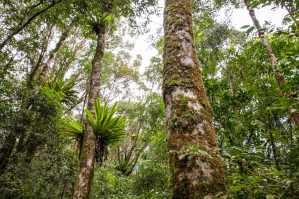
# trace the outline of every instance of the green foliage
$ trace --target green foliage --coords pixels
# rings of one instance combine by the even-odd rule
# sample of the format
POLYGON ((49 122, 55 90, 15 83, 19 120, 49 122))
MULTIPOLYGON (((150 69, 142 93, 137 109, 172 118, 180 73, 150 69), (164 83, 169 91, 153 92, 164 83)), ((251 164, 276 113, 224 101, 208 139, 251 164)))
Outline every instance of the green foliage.
POLYGON ((123 174, 119 171, 113 169, 113 165, 108 164, 102 167, 101 167, 94 172, 93 182, 92 187, 90 198, 108 199, 121 198, 132 198, 137 199, 138 197, 133 194, 131 192, 133 180, 131 176, 123 176, 123 174))
POLYGON ((99 10, 95 9, 95 17, 92 15, 90 11, 87 11, 88 15, 89 15, 89 19, 85 19, 85 22, 90 28, 94 32, 98 35, 99 33, 99 29, 105 25, 106 24, 110 23, 112 21, 112 17, 111 16, 107 16, 107 12, 104 13, 102 17, 99 17, 98 11, 99 10))
POLYGON ((133 187, 134 185, 133 193, 134 193, 141 198, 168 198, 170 195, 170 191, 168 187, 168 167, 162 164, 157 163, 155 160, 150 160, 148 161, 143 161, 139 166, 138 164, 138 169, 134 178, 133 187))
POLYGON ((76 136, 76 138, 78 134, 82 134, 84 129, 84 125, 79 122, 74 120, 73 118, 66 116, 66 120, 61 120, 62 124, 60 132, 65 136, 76 136))
POLYGON ((117 103, 116 103, 111 107, 109 111, 108 112, 108 107, 106 102, 102 108, 100 102, 99 98, 97 98, 97 100, 94 105, 95 107, 95 117, 94 119, 89 110, 85 110, 88 117, 88 122, 93 129, 94 133, 99 136, 104 140, 106 145, 114 144, 116 142, 121 141, 125 133, 125 129, 126 125, 129 121, 126 121, 125 116, 121 116, 113 117, 117 110, 117 103))
POLYGON ((63 100, 62 98, 61 103, 63 103, 67 105, 71 105, 74 104, 77 98, 78 91, 77 93, 77 91, 73 89, 75 85, 75 82, 69 82, 65 80, 63 80, 63 78, 56 77, 58 78, 48 78, 43 84, 43 86, 46 86, 51 89, 59 93, 63 96, 63 100))
POLYGON ((168 187, 168 171, 166 166, 158 163, 154 160, 150 161, 143 161, 139 164, 137 169, 132 176, 125 176, 119 171, 113 169, 113 165, 107 164, 104 166, 97 169, 94 174, 93 183, 90 197, 95 198, 107 199, 118 198, 147 199, 162 198, 166 198, 170 196, 170 193, 168 187))

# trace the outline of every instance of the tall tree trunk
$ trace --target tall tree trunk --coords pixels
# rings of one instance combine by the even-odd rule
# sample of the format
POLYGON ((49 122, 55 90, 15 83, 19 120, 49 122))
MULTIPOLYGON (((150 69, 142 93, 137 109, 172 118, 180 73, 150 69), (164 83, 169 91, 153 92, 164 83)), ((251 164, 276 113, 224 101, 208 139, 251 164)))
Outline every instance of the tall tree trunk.
MULTIPOLYGON (((74 196, 73 194, 73 199, 89 199, 90 187, 93 174, 95 158, 95 143, 96 137, 91 126, 87 122, 86 126, 83 139, 83 143, 81 153, 79 164, 78 173, 75 185, 74 196)), ((104 54, 105 47, 106 43, 106 39, 107 27, 101 27, 100 32, 97 39, 97 45, 96 50, 92 64, 92 70, 90 86, 88 101, 88 109, 94 117, 95 115, 94 103, 96 102, 97 97, 100 97, 100 90, 102 75, 102 70, 104 54)))
POLYGON ((73 20, 72 22, 66 29, 61 36, 61 37, 58 43, 57 43, 55 48, 51 53, 48 59, 43 68, 39 78, 37 82, 37 87, 40 87, 43 83, 48 74, 49 69, 51 64, 54 59, 56 54, 57 54, 64 42, 68 36, 70 31, 75 25, 75 21, 73 20))
POLYGON ((43 59, 46 52, 48 48, 49 41, 52 35, 52 31, 55 24, 54 22, 51 26, 49 25, 47 26, 51 27, 46 30, 49 32, 50 32, 48 36, 48 39, 47 39, 45 44, 44 45, 43 49, 42 49, 37 63, 34 68, 33 67, 29 76, 29 78, 27 82, 27 89, 30 89, 31 85, 32 87, 32 82, 36 75, 42 64, 43 59))
MULTIPOLYGON (((58 75, 56 75, 60 77, 60 79, 63 79, 65 75, 68 71, 70 69, 71 65, 72 64, 74 60, 73 58, 69 58, 67 62, 66 63, 65 67, 61 67, 58 72, 58 75)), ((74 58, 75 57, 80 49, 82 49, 82 48, 86 42, 88 40, 86 39, 83 40, 76 46, 77 47, 73 49, 74 54, 74 58)))
MULTIPOLYGON (((166 0, 164 15, 164 36, 163 63, 164 67, 163 72, 163 95, 166 111, 167 143, 167 149, 179 151, 190 144, 198 144, 200 149, 205 150, 205 146, 212 148, 217 147, 215 132, 213 125, 213 112, 208 102, 205 89, 203 83, 199 63, 195 46, 192 19, 191 0, 182 1, 180 0, 166 0)), ((216 156, 210 159, 203 156, 196 156, 189 160, 187 156, 180 160, 178 153, 170 153, 169 158, 170 177, 171 199, 185 199, 202 198, 209 195, 211 197, 219 193, 219 195, 225 195, 227 191, 224 172, 220 158, 216 156)))
MULTIPOLYGON (((278 64, 277 63, 275 55, 265 36, 263 29, 262 31, 260 25, 258 25, 254 10, 251 7, 250 3, 247 2, 247 0, 243 0, 246 5, 249 12, 249 14, 258 32, 258 34, 261 40, 261 42, 266 50, 269 58, 270 60, 271 67, 274 73, 276 81, 277 81, 279 87, 280 86, 287 84, 282 74, 277 70, 276 70, 274 66, 278 64)), ((299 122, 299 114, 297 110, 295 109, 291 109, 290 114, 293 119, 294 120, 296 125, 298 126, 299 122)), ((280 88, 281 91, 283 96, 285 96, 288 94, 283 90, 285 89, 280 88)))
POLYGON ((15 129, 12 129, 10 133, 7 136, 4 143, 1 148, 0 151, 0 173, 1 175, 4 171, 6 166, 9 161, 9 158, 15 145, 16 139, 16 133, 15 129))
MULTIPOLYGON (((3 42, 0 45, 0 52, 4 46, 17 34, 22 30, 28 25, 32 22, 31 21, 54 6, 62 2, 64 0, 59 0, 57 1, 53 0, 51 4, 45 8, 38 12, 34 14, 24 23, 23 23, 25 18, 28 16, 26 14, 21 21, 17 26, 13 32, 5 38, 3 42)), ((29 14, 28 12, 27 14, 29 14)))

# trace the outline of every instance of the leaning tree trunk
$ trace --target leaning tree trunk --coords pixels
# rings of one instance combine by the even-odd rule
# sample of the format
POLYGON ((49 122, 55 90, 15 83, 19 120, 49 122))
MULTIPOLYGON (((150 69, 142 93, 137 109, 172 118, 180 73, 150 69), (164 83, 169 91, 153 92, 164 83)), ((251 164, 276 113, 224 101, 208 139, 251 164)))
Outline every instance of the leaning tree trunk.
MULTIPOLYGON (((195 46, 192 19, 191 0, 182 1, 180 0, 166 0, 164 15, 164 29, 165 33, 164 37, 163 62, 164 67, 163 72, 163 95, 166 111, 167 143, 167 149, 179 151, 190 144, 197 144, 201 150, 206 150, 206 146, 213 148, 217 147, 215 132, 213 125, 213 112, 208 102, 206 92, 203 83, 199 63, 195 46)), ((201 199, 205 196, 225 195, 227 191, 224 172, 220 158, 217 156, 210 158, 202 156, 196 156, 189 160, 190 156, 186 156, 180 160, 178 153, 170 153, 169 157, 170 177, 171 199, 191 199, 196 198, 201 199)))
POLYGON ((62 2, 63 0, 54 1, 54 0, 52 2, 52 3, 40 11, 35 13, 24 23, 23 23, 25 19, 27 16, 28 15, 32 14, 33 13, 28 13, 23 17, 21 21, 10 35, 8 35, 0 45, 0 52, 4 46, 17 34, 21 31, 27 26, 37 17, 45 12, 54 6, 62 2))
POLYGON ((53 31, 52 31, 55 24, 54 22, 51 26, 49 25, 48 25, 49 27, 47 31, 49 32, 49 34, 45 44, 44 45, 44 46, 41 51, 39 58, 36 65, 32 69, 27 82, 27 89, 30 89, 32 82, 36 75, 42 64, 42 62, 44 58, 44 56, 48 48, 48 45, 51 38, 52 34, 53 31))
POLYGON ((37 82, 37 87, 40 87, 43 83, 48 74, 49 69, 51 64, 55 57, 55 56, 58 52, 62 46, 64 42, 68 36, 70 31, 75 25, 75 21, 73 21, 66 29, 61 36, 61 37, 58 43, 57 43, 55 48, 51 53, 48 59, 43 68, 39 78, 37 82))
MULTIPOLYGON (((279 87, 286 84, 286 82, 282 74, 277 70, 276 70, 274 66, 278 64, 277 63, 275 55, 265 36, 264 32, 261 28, 261 27, 257 22, 257 21, 254 10, 251 7, 250 3, 247 2, 247 0, 243 0, 246 5, 249 12, 249 14, 258 32, 258 34, 261 40, 261 42, 266 50, 270 61, 271 67, 274 73, 274 75, 279 87)), ((290 114, 294 121, 297 126, 299 125, 299 114, 297 110, 295 109, 291 109, 290 114)), ((287 96, 287 94, 284 89, 280 88, 281 91, 283 96, 287 96)))
MULTIPOLYGON (((80 157, 78 173, 76 181, 73 199, 89 199, 90 187, 93 174, 95 158, 95 146, 96 136, 93 131, 92 127, 88 124, 86 124, 83 140, 83 144, 80 157)), ((102 26, 99 33, 97 41, 97 45, 95 54, 94 58, 92 62, 92 71, 91 78, 89 95, 88 100, 88 109, 94 117, 95 115, 94 103, 97 101, 96 100, 100 95, 100 90, 102 75, 102 70, 104 53, 106 41, 107 26, 102 26)))

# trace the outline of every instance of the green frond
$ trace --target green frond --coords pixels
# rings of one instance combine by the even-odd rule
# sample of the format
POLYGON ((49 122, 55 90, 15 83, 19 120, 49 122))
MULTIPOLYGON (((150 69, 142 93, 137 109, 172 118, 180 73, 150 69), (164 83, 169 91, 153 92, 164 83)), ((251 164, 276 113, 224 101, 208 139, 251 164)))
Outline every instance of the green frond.
POLYGON ((95 124, 94 119, 89 110, 86 110, 86 113, 88 117, 88 122, 89 124, 96 133, 97 130, 97 126, 95 124))
POLYGON ((112 17, 111 16, 107 16, 107 17, 103 19, 101 24, 111 23, 110 22, 112 21, 112 17))
POLYGON ((105 103, 102 107, 100 101, 97 97, 97 101, 94 103, 95 111, 95 119, 91 114, 87 109, 86 113, 88 117, 88 122, 93 129, 95 133, 101 137, 107 145, 113 144, 117 142, 122 140, 124 135, 125 135, 125 128, 128 122, 125 118, 127 116, 116 116, 115 118, 115 114, 117 111, 117 103, 115 103, 109 110, 107 103, 105 103))
POLYGON ((66 116, 64 117, 67 119, 61 120, 62 126, 61 124, 61 129, 60 131, 62 136, 70 136, 77 137, 78 134, 82 134, 82 133, 84 129, 84 125, 79 122, 74 120, 73 118, 66 116))
POLYGON ((87 11, 88 15, 89 15, 93 22, 96 22, 96 20, 92 15, 90 11, 87 11))
POLYGON ((63 99, 62 97, 61 103, 63 103, 67 105, 70 105, 77 101, 78 96, 77 98, 78 91, 74 90, 73 89, 75 85, 75 82, 69 82, 62 80, 64 79, 57 78, 55 79, 49 78, 48 77, 43 85, 44 87, 48 87, 53 90, 54 90, 59 93, 62 93, 63 95, 63 99))
POLYGON ((98 11, 95 7, 95 13, 97 22, 98 22, 100 18, 99 19, 98 11))

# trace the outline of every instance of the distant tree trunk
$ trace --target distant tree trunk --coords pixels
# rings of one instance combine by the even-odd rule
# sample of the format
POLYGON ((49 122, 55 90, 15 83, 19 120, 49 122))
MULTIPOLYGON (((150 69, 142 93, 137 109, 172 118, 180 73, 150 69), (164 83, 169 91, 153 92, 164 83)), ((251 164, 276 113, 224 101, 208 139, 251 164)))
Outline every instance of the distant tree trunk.
POLYGON ((19 52, 16 52, 11 58, 10 60, 6 65, 3 70, 2 75, 1 73, 2 77, 5 76, 5 75, 10 67, 12 63, 14 60, 14 59, 19 52))
MULTIPOLYGON (((208 102, 205 89, 203 83, 198 59, 195 46, 192 19, 191 0, 182 1, 180 0, 166 0, 164 16, 164 36, 163 63, 164 67, 163 72, 163 95, 166 111, 167 145, 167 150, 180 150, 191 144, 198 144, 200 149, 205 150, 205 146, 212 148, 217 147, 215 132, 213 125, 213 112, 208 102)), ((191 156, 186 156, 180 161, 178 153, 170 153, 169 158, 170 177, 171 199, 189 199, 198 198, 202 199, 204 196, 225 195, 227 191, 224 172, 220 158, 216 156, 210 159, 202 156, 196 156, 189 160, 187 159, 191 156)))
MULTIPOLYGON (((66 64, 65 67, 61 67, 58 72, 58 73, 57 77, 58 76, 62 79, 63 79, 65 75, 68 71, 70 69, 72 62, 73 64, 74 59, 70 58, 69 59, 66 64)), ((74 57, 77 54, 80 49, 82 49, 82 48, 86 42, 88 40, 86 39, 85 39, 81 41, 76 47, 73 51, 74 53, 74 57)))
POLYGON ((62 194, 61 195, 61 199, 64 199, 64 197, 68 183, 69 182, 65 183, 62 194))
POLYGON ((276 168, 277 170, 281 171, 281 168, 277 160, 277 154, 275 142, 273 134, 270 130, 269 132, 270 138, 272 150, 274 157, 276 168))
MULTIPOLYGON (((275 55, 265 36, 264 31, 262 31, 260 25, 259 25, 255 22, 257 21, 254 10, 251 7, 250 3, 247 2, 247 0, 243 0, 246 5, 249 12, 249 14, 258 32, 258 34, 261 40, 261 42, 266 50, 269 58, 272 69, 274 73, 275 78, 278 84, 278 86, 281 86, 286 84, 286 82, 282 74, 277 70, 276 70, 274 66, 278 64, 277 63, 275 55)), ((291 109, 290 114, 294 121, 297 126, 299 123, 299 114, 297 110, 295 109, 291 109)), ((280 88, 281 91, 283 96, 285 96, 288 94, 283 90, 285 89, 280 88)))
POLYGON ((293 20, 297 27, 299 28, 299 24, 297 22, 296 24, 296 20, 291 11, 285 4, 283 1, 281 2, 282 6, 286 7, 285 8, 288 12, 290 16, 293 20))
POLYGON ((62 2, 62 0, 58 0, 58 1, 53 0, 51 4, 42 10, 38 12, 37 12, 30 17, 25 23, 23 23, 25 19, 29 13, 26 14, 22 19, 13 32, 5 38, 3 42, 0 45, 0 52, 4 46, 17 34, 22 30, 28 25, 30 24, 32 20, 33 20, 38 16, 45 12, 54 6, 62 2))
POLYGON ((68 36, 71 29, 75 26, 75 22, 73 21, 66 29, 61 36, 61 37, 59 41, 56 45, 55 49, 52 51, 48 59, 43 68, 37 83, 37 87, 40 87, 43 83, 48 74, 49 69, 51 64, 55 57, 55 56, 58 52, 62 46, 64 42, 68 36))
POLYGON ((6 166, 9 161, 9 158, 15 145, 16 141, 16 133, 15 129, 12 129, 10 133, 7 136, 4 143, 1 148, 0 151, 0 173, 1 175, 4 171, 6 166))
MULTIPOLYGON (((88 199, 90 192, 90 187, 93 174, 95 158, 95 143, 96 137, 91 126, 87 122, 86 126, 83 139, 83 144, 79 163, 78 174, 76 180, 74 192, 73 199, 88 199)), ((97 40, 97 45, 96 50, 92 64, 92 70, 90 86, 89 94, 88 99, 88 104, 87 108, 94 117, 95 115, 94 103, 96 102, 97 97, 100 97, 100 89, 102 76, 102 72, 104 53, 106 42, 107 27, 103 26, 100 30, 97 40)), ((105 12, 103 8, 103 13, 105 12)), ((102 6, 105 7, 105 5, 102 6)))
POLYGON ((42 64, 43 59, 46 52, 48 48, 49 41, 52 35, 52 31, 55 24, 54 22, 51 26, 49 25, 48 24, 49 28, 46 30, 49 32, 48 39, 47 39, 45 44, 44 45, 43 49, 42 49, 37 63, 34 68, 33 67, 29 76, 29 78, 27 82, 27 89, 28 89, 32 86, 32 82, 36 75, 42 64))

